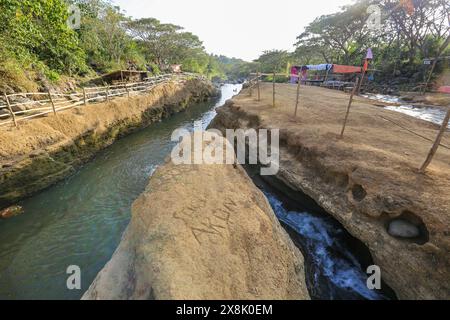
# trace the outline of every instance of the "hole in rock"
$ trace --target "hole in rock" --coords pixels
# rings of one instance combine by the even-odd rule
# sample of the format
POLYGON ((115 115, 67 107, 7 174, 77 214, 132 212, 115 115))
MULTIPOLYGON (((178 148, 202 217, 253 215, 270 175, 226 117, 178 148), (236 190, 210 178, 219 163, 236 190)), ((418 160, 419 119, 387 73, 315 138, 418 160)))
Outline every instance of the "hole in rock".
POLYGON ((364 200, 367 195, 367 193, 365 189, 359 184, 355 184, 352 188, 352 194, 355 201, 360 202, 364 200))

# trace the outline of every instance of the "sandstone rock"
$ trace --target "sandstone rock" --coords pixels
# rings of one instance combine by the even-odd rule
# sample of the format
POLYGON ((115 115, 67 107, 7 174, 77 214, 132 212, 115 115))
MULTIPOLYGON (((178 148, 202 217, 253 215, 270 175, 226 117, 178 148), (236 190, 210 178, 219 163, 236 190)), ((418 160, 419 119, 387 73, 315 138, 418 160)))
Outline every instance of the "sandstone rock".
POLYGON ((389 224, 388 231, 389 234, 394 237, 405 238, 416 238, 420 236, 420 231, 418 227, 411 223, 407 221, 398 219, 399 220, 394 220, 389 224))
MULTIPOLYGON (((406 132, 401 132, 374 114, 384 111, 388 117, 410 128, 417 128, 430 134, 436 130, 432 125, 409 116, 385 110, 380 111, 362 99, 355 100, 359 112, 352 113, 352 121, 344 139, 339 139, 339 133, 342 127, 342 114, 345 110, 348 97, 340 92, 314 87, 304 87, 302 97, 303 113, 296 119, 292 118, 296 97, 290 87, 281 85, 277 89, 277 108, 271 108, 272 86, 261 84, 261 102, 258 102, 245 91, 233 99, 234 105, 217 109, 218 114, 210 127, 218 129, 280 128, 280 170, 277 177, 293 189, 299 190, 311 197, 351 233, 368 247, 375 263, 382 269, 383 280, 394 290, 399 299, 450 299, 450 241, 448 235, 450 223, 450 181, 448 177, 450 158, 450 152, 441 147, 426 174, 422 175, 417 172, 421 161, 415 155, 426 155, 429 151, 429 145, 406 132), (420 227, 420 237, 406 241, 393 237, 387 231, 386 220, 392 217, 409 221, 420 227), (355 201, 351 191, 355 181, 368 191, 363 201, 355 201), (403 219, 402 216, 409 216, 415 220, 403 219), (405 157, 404 151, 415 156, 405 157)), ((449 137, 444 137, 443 143, 450 143, 449 137)))
POLYGON ((256 187, 240 166, 226 165, 175 165, 169 162, 155 172, 147 189, 133 205, 131 222, 116 252, 85 294, 83 299, 309 299, 304 277, 303 257, 279 223, 265 197, 256 187))

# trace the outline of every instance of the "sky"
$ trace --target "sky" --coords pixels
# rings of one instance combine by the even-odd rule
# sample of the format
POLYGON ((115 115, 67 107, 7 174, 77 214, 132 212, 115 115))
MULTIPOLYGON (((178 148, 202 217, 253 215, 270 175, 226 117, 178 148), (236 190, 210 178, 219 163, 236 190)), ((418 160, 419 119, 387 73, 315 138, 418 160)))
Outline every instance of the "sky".
POLYGON ((186 31, 194 33, 202 40, 207 52, 239 58, 249 61, 256 59, 263 51, 275 49, 292 51, 297 36, 303 32, 304 28, 317 17, 326 14, 337 12, 341 6, 353 3, 353 0, 112 0, 128 15, 134 18, 153 17, 164 23, 172 23, 184 27, 186 31))

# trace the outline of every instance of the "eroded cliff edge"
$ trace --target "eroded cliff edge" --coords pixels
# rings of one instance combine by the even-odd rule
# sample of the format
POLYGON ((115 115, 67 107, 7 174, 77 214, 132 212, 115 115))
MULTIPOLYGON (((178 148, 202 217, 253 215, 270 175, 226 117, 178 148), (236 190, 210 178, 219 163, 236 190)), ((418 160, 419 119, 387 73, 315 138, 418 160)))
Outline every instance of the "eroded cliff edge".
POLYGON ((127 97, 117 98, 109 102, 88 105, 58 113, 57 116, 50 116, 23 122, 16 128, 0 127, 0 209, 49 186, 73 173, 77 167, 87 161, 100 150, 110 145, 117 139, 137 129, 142 128, 184 110, 193 103, 204 101, 217 94, 217 90, 209 82, 197 79, 183 81, 174 81, 158 85, 149 93, 127 97))
MULTIPOLYGON (((283 85, 277 88, 277 108, 272 107, 272 93, 269 85, 263 85, 260 103, 245 91, 217 111, 218 115, 210 127, 222 130, 241 128, 280 128, 280 169, 277 178, 290 188, 307 194, 336 219, 355 237, 361 240, 369 249, 376 264, 381 267, 383 278, 400 299, 450 299, 450 170, 450 152, 442 147, 426 175, 420 174, 417 170, 432 145, 382 119, 380 114, 432 138, 436 133, 436 126, 401 114, 376 108, 361 98, 356 99, 345 138, 341 140, 339 136, 348 96, 339 92, 314 87, 301 88, 301 105, 298 118, 293 117, 295 102, 295 86, 283 85), (389 233, 389 228, 395 227, 395 221, 401 221, 419 233, 416 237, 408 238, 396 237, 389 233)), ((448 145, 450 139, 446 138, 443 142, 448 145)), ((409 230, 395 230, 402 233, 409 230)))
POLYGON ((151 178, 147 189, 136 201, 132 208, 132 219, 116 252, 85 294, 84 299, 309 299, 305 281, 303 257, 279 223, 266 198, 256 187, 241 167, 232 165, 174 165, 169 159, 166 164, 158 169, 151 178))

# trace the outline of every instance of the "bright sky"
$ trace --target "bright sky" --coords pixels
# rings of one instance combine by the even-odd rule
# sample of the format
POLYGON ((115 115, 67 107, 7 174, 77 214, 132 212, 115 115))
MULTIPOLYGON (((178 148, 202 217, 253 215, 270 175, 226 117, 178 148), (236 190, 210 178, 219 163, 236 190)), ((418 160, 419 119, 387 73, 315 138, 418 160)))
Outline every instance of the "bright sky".
POLYGON ((221 54, 231 57, 235 57, 250 61, 257 58, 264 50, 277 49, 292 50, 297 37, 309 23, 319 16, 336 12, 342 5, 351 4, 354 0, 112 0, 115 4, 119 5, 126 14, 135 18, 152 17, 156 18, 164 23, 172 23, 178 25, 195 34, 202 40, 208 53, 221 54))

